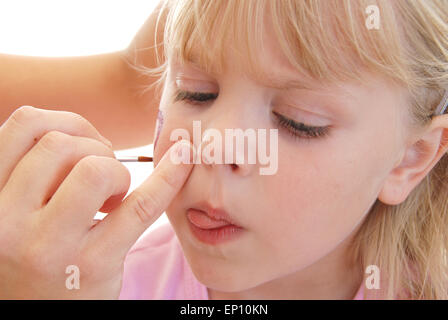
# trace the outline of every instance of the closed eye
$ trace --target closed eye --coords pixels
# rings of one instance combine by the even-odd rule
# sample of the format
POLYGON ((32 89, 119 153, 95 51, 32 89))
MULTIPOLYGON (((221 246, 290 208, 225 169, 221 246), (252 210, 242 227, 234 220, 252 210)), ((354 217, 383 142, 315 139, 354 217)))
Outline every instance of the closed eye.
MULTIPOLYGON (((278 125, 289 132, 293 137, 298 138, 302 138, 306 139, 317 138, 323 137, 329 134, 329 126, 322 127, 314 126, 309 126, 301 122, 297 122, 282 115, 274 111, 272 111, 277 120, 278 125)), ((197 106, 204 105, 206 102, 215 100, 218 96, 218 94, 214 93, 194 92, 177 89, 174 95, 174 102, 179 101, 185 101, 190 104, 197 106)))
POLYGON ((329 133, 329 126, 320 127, 314 126, 308 126, 301 122, 297 122, 282 115, 274 111, 271 111, 277 119, 278 125, 288 130, 289 133, 295 137, 300 138, 304 138, 306 139, 323 137, 329 133))
POLYGON ((191 104, 196 105, 200 105, 207 101, 214 100, 218 97, 218 93, 212 93, 194 92, 186 91, 178 89, 177 89, 175 94, 174 97, 174 102, 179 101, 186 101, 191 104))

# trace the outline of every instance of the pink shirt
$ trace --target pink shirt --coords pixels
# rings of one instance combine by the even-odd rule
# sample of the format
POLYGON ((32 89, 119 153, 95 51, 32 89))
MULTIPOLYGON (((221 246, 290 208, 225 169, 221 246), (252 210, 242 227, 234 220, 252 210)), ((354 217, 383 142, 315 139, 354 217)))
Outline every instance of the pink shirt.
MULTIPOLYGON (((185 300, 189 299, 194 300, 208 300, 207 287, 200 283, 195 277, 183 254, 180 244, 170 224, 166 223, 146 235, 142 238, 131 248, 126 257, 124 267, 123 281, 119 299, 138 299, 185 300)), ((361 300, 363 297, 362 285, 353 300, 361 300)))

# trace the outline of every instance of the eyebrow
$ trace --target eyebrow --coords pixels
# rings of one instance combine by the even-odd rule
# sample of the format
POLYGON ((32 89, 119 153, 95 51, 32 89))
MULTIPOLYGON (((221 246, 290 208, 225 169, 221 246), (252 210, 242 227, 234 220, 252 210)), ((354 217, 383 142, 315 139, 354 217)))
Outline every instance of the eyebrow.
POLYGON ((276 76, 274 77, 266 74, 263 76, 264 80, 258 81, 268 87, 277 89, 282 90, 294 89, 305 90, 317 91, 319 89, 315 86, 309 85, 308 83, 302 80, 299 80, 295 78, 282 76, 276 76))
POLYGON ((310 84, 304 80, 297 78, 299 77, 278 75, 273 76, 265 75, 265 80, 263 80, 259 83, 271 88, 287 91, 290 90, 299 90, 313 92, 313 94, 319 92, 326 97, 318 97, 318 99, 325 99, 326 103, 319 103, 313 104, 313 108, 306 109, 310 111, 314 109, 323 111, 323 113, 327 115, 332 114, 339 116, 345 116, 349 112, 348 105, 351 100, 356 98, 348 91, 344 90, 335 96, 331 94, 329 95, 325 94, 325 86, 321 86, 310 84))
MULTIPOLYGON (((311 90, 315 91, 318 90, 315 86, 311 86, 307 84, 304 80, 298 80, 297 77, 289 76, 276 75, 274 77, 270 74, 263 72, 259 72, 257 76, 253 77, 257 83, 261 84, 268 87, 281 90, 294 89, 311 90), (264 80, 258 80, 262 78, 264 80)), ((205 71, 198 61, 197 55, 193 54, 191 56, 187 57, 186 62, 196 68, 200 70, 205 71)))
MULTIPOLYGON (((288 76, 276 75, 274 77, 270 74, 263 72, 259 72, 259 76, 254 77, 256 82, 265 86, 276 89, 283 90, 293 89, 310 90, 315 91, 319 89, 315 86, 308 85, 306 81, 297 79, 297 77, 292 76, 288 76), (264 80, 258 80, 262 78, 264 80)), ((196 55, 193 54, 192 56, 187 58, 186 62, 199 69, 204 71, 203 67, 199 63, 196 55)))

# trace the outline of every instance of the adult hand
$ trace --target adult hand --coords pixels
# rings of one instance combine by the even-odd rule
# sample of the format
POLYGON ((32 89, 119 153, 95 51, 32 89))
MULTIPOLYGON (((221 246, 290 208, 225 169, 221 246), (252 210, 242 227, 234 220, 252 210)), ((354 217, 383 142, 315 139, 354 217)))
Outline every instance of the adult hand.
POLYGON ((130 184, 130 173, 114 156, 110 143, 85 119, 74 113, 59 111, 50 111, 27 106, 17 109, 0 129, 0 299, 106 299, 117 298, 120 293, 124 259, 128 251, 138 238, 160 215, 170 203, 189 175, 193 164, 174 164, 169 154, 177 156, 179 152, 188 157, 191 145, 186 141, 177 142, 165 154, 150 177, 124 200, 130 184), (79 271, 79 289, 67 286, 67 279, 72 273, 79 271), (100 223, 93 224, 93 218, 98 211, 109 212, 100 223))

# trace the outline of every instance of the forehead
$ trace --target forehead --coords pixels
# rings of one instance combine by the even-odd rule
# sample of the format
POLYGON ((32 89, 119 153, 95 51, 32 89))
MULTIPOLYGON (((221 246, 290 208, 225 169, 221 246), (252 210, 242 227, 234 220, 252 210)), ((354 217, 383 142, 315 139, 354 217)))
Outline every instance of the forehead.
POLYGON ((216 77, 218 77, 224 73, 243 73, 252 80, 264 86, 279 89, 300 89, 315 90, 322 87, 322 83, 320 83, 306 73, 298 71, 288 60, 287 58, 279 48, 279 44, 271 32, 265 32, 261 41, 250 57, 244 48, 238 47, 236 43, 224 47, 221 52, 225 59, 218 61, 218 57, 215 59, 209 55, 204 54, 209 48, 195 44, 188 53, 181 56, 178 52, 174 52, 169 59, 173 64, 180 65, 187 64, 199 70, 204 71, 216 77))

